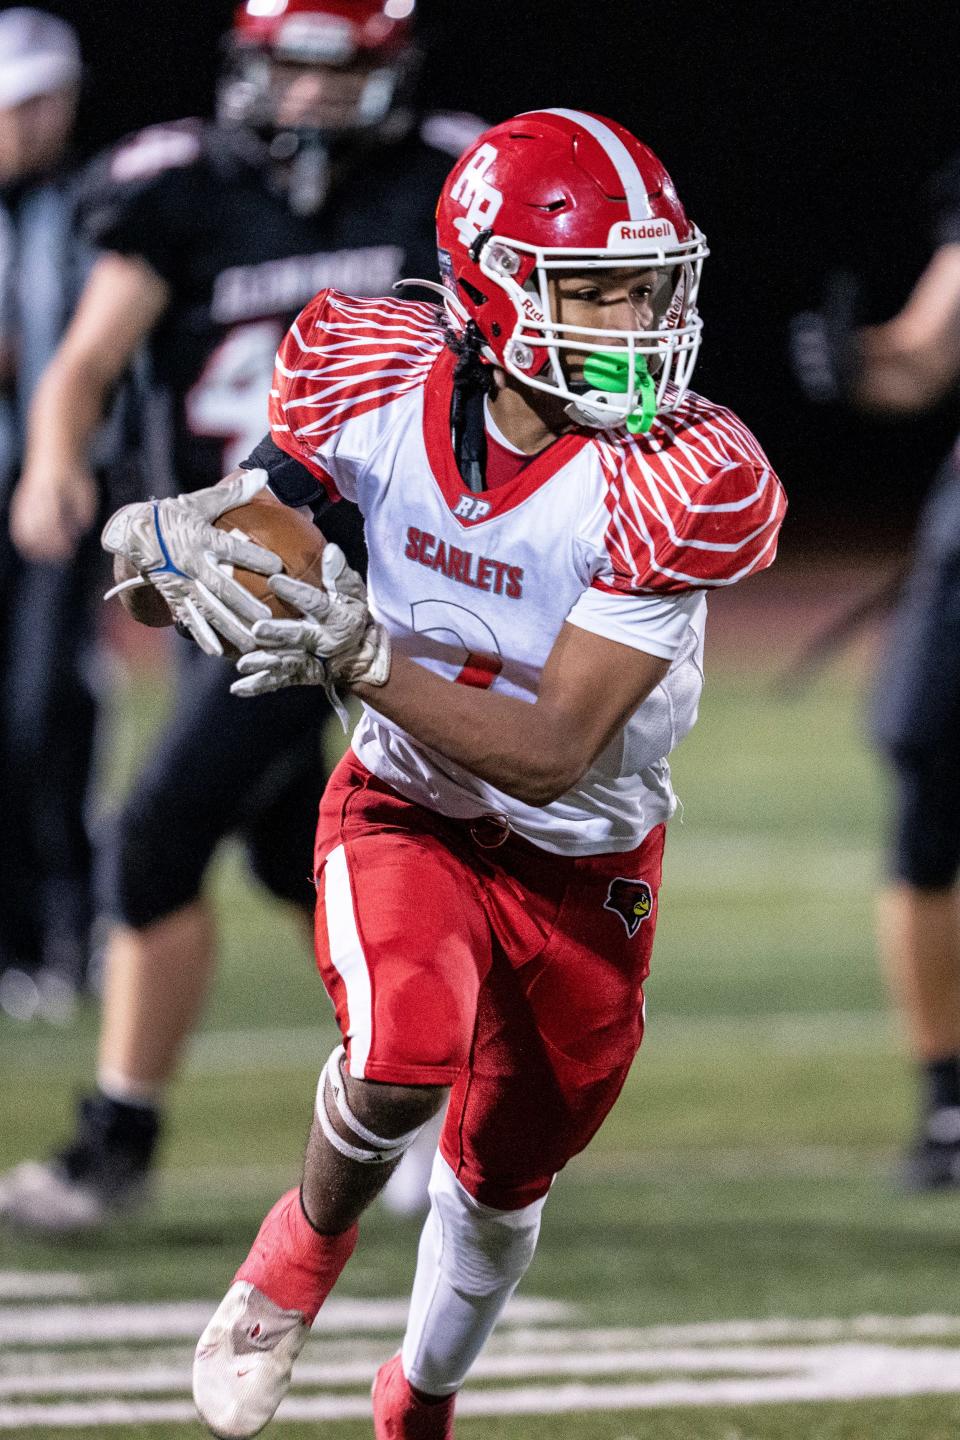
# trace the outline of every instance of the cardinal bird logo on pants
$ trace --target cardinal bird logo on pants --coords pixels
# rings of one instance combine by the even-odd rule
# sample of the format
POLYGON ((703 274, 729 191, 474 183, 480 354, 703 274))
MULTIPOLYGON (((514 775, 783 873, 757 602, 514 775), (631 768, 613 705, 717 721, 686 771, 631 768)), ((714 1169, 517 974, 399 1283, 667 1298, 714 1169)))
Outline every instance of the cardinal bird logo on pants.
POLYGON ((649 884, 645 881, 632 880, 618 877, 610 882, 604 908, 615 912, 623 922, 630 938, 634 936, 643 921, 650 916, 653 906, 653 893, 649 884))

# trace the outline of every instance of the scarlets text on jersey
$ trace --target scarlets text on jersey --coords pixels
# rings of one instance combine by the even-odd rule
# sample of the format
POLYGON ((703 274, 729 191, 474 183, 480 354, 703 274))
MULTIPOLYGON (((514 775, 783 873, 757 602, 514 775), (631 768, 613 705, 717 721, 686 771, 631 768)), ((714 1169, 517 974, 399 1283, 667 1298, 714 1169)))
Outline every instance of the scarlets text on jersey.
POLYGON ((478 496, 465 489, 453 455, 449 418, 455 357, 447 345, 437 310, 426 304, 388 300, 358 300, 325 290, 300 314, 280 349, 270 407, 273 439, 315 474, 320 488, 358 503, 366 521, 371 607, 404 653, 448 678, 534 701, 545 661, 565 620, 621 641, 631 612, 654 593, 686 599, 690 628, 666 678, 573 790, 543 809, 528 808, 430 751, 368 709, 353 744, 367 767, 419 802, 453 815, 504 812, 519 833, 550 850, 583 853, 631 848, 674 807, 665 756, 694 722, 702 677, 700 665, 706 589, 728 585, 771 564, 785 504, 781 488, 755 438, 731 412, 693 394, 645 436, 578 430, 558 439, 504 486, 478 496))

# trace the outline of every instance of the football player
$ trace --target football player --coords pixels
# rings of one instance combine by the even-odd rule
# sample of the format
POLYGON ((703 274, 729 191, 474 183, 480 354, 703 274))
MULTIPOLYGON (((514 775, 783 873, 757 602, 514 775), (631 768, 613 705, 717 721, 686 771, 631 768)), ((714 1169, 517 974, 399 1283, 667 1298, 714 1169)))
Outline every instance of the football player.
MULTIPOLYGON (((366 518, 370 595, 333 544, 324 549, 322 589, 276 575, 268 582, 303 618, 248 624, 234 693, 252 697, 293 686, 349 689, 363 700, 363 717, 322 801, 315 853, 317 959, 344 1037, 320 1075, 302 1182, 274 1205, 197 1348, 193 1383, 199 1412, 216 1435, 254 1435, 276 1411, 315 1316, 355 1248, 358 1219, 425 1122, 449 1099, 402 1351, 378 1371, 372 1400, 378 1440, 439 1440, 452 1434, 455 1396, 533 1255, 545 1200, 555 1175, 590 1139, 617 1098, 643 1034, 643 995, 657 919, 665 825, 676 807, 667 755, 697 718, 707 594, 772 563, 785 499, 760 445, 732 413, 688 390, 702 330, 695 303, 706 245, 656 155, 612 119, 558 108, 523 114, 482 134, 444 183, 437 215, 444 307, 320 292, 292 326, 279 351, 271 402, 271 436, 225 485, 229 495, 266 482, 279 502, 356 502, 366 518)), ((210 589, 209 526, 187 498, 118 511, 104 531, 104 544, 144 578, 179 587, 170 596, 184 623, 218 626, 222 602, 210 589)))
MULTIPOLYGON (((23 553, 44 562, 68 556, 95 515, 96 489, 88 458, 90 440, 114 385, 145 340, 156 394, 148 465, 154 486, 169 493, 206 488, 245 456, 262 433, 276 349, 290 321, 319 287, 335 284, 363 297, 384 294, 403 273, 429 274, 436 267, 432 208, 451 161, 479 127, 469 117, 413 114, 408 97, 415 57, 412 0, 247 0, 236 13, 216 125, 192 120, 148 129, 121 144, 92 168, 82 199, 87 233, 103 253, 84 290, 74 321, 38 389, 32 409, 26 465, 13 502, 12 532, 23 553)), ((202 885, 213 850, 228 832, 241 831, 256 876, 311 921, 315 895, 307 877, 323 772, 321 729, 327 713, 319 695, 300 690, 247 706, 229 695, 229 672, 184 640, 177 701, 154 755, 136 781, 100 856, 106 905, 114 922, 107 945, 97 1090, 80 1104, 74 1141, 47 1163, 25 1163, 0 1180, 0 1215, 51 1232, 95 1226, 140 1201, 158 1141, 163 1095, 207 994, 215 964, 215 922, 202 885)), ((355 507, 340 505, 324 524, 359 568, 363 566, 362 523, 355 507)))
MULTIPOLYGON (((878 942, 894 998, 903 1011, 910 1048, 920 1073, 921 1111, 918 1133, 903 1162, 902 1180, 915 1191, 960 1186, 960 928, 956 886, 960 871, 960 771, 956 751, 956 729, 960 706, 960 466, 955 450, 947 460, 921 515, 910 572, 900 598, 887 658, 881 668, 874 701, 873 730, 895 780, 888 862, 889 877, 878 903, 878 942)), ((842 295, 827 311, 796 317, 792 341, 794 366, 808 395, 817 401, 842 400, 868 412, 905 415, 929 409, 956 387, 960 371, 960 159, 956 157, 935 179, 934 253, 900 313, 882 325, 854 328, 842 295)))

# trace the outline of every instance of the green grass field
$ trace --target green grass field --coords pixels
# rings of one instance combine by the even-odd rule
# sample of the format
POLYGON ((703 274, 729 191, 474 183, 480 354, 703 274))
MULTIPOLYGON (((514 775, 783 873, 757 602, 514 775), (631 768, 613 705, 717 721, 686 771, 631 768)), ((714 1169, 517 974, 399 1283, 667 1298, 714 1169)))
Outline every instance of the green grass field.
MULTIPOLYGON (((458 1433, 467 1440, 866 1440, 943 1440, 960 1426, 960 1197, 905 1198, 890 1179, 913 1118, 912 1078, 875 972, 870 898, 881 865, 882 781, 863 741, 859 682, 834 676, 797 701, 778 700, 749 680, 710 676, 698 728, 676 755, 675 776, 686 814, 671 830, 644 1049, 620 1103, 594 1144, 559 1180, 547 1208, 540 1250, 521 1291, 526 1303, 508 1319, 464 1397, 458 1433)), ((296 1177, 318 1069, 334 1039, 325 996, 301 941, 280 913, 246 888, 238 855, 228 853, 216 874, 224 925, 224 965, 206 1024, 175 1094, 156 1202, 146 1218, 81 1244, 53 1245, 0 1234, 0 1427, 27 1436, 183 1437, 201 1432, 190 1416, 188 1374, 193 1339, 244 1253, 266 1206, 296 1177), (29 1282, 47 1273, 48 1294, 39 1297, 29 1282)), ((372 1211, 327 1323, 308 1347, 280 1435, 355 1440, 371 1434, 364 1397, 374 1367, 397 1346, 403 1307, 349 1302, 403 1300, 412 1273, 418 1225, 372 1211)), ((67 1129, 72 1092, 89 1081, 96 1017, 88 1014, 64 1032, 0 1022, 0 1165, 42 1152, 67 1129)), ((132 744, 127 731, 116 764, 126 766, 132 744)), ((152 709, 148 691, 128 713, 152 709)))

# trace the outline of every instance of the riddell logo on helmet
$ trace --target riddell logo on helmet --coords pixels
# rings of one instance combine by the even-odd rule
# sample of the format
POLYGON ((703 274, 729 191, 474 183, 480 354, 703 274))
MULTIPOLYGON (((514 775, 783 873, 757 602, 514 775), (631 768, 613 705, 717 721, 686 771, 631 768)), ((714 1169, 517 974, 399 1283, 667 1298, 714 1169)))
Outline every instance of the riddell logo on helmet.
POLYGON ((612 227, 608 239, 608 246, 622 246, 629 244, 644 243, 663 240, 677 241, 676 232, 672 223, 664 218, 634 221, 620 221, 612 227))

